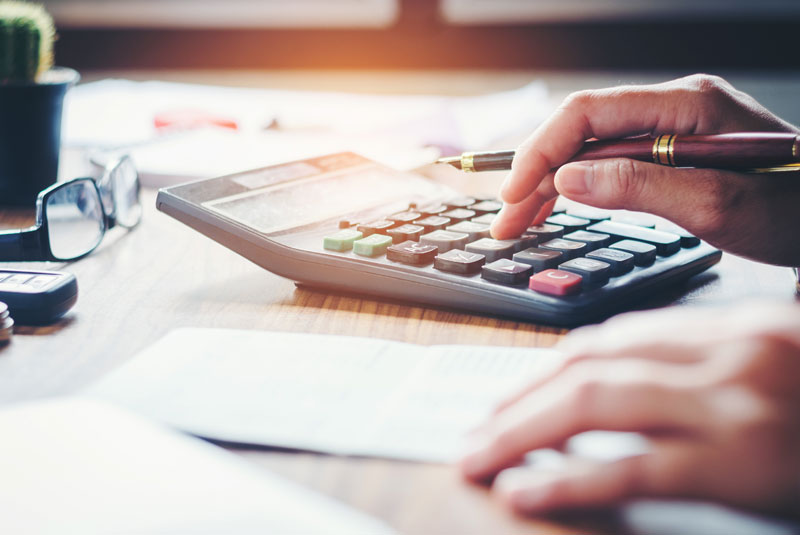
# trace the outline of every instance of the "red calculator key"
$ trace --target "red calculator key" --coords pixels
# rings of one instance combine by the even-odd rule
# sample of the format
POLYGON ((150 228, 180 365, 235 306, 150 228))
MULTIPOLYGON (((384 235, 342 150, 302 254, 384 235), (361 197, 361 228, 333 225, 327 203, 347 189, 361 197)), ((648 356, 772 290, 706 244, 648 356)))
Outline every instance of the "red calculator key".
POLYGON ((580 275, 557 269, 547 269, 536 274, 530 277, 529 282, 529 288, 539 292, 557 296, 570 295, 580 292, 582 279, 580 275))

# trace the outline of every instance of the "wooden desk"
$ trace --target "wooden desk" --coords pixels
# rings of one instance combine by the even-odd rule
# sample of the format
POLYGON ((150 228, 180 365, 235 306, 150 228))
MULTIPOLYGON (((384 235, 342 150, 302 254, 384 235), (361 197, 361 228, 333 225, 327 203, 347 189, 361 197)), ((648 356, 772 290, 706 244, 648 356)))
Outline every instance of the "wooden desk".
MULTIPOLYGON (((115 228, 96 251, 85 259, 67 265, 29 264, 1 264, 5 267, 60 269, 76 274, 81 291, 77 305, 61 322, 45 328, 18 327, 12 344, 0 350, 0 404, 75 392, 128 359, 173 328, 184 326, 239 328, 371 336, 423 344, 446 343, 534 346, 551 346, 564 334, 563 330, 501 319, 297 288, 292 283, 260 268, 154 209, 155 191, 145 191, 143 223, 131 233, 115 228)), ((236 450, 256 465, 279 473, 375 515, 405 533, 574 533, 574 528, 547 521, 515 519, 491 501, 485 489, 464 484, 452 467, 258 450, 236 450)), ((761 265, 728 255, 717 267, 665 299, 696 303, 728 302, 754 296, 794 300, 790 270, 761 265)), ((0 227, 9 228, 30 224, 31 210, 0 210, 0 227)), ((596 526, 581 532, 605 532, 596 526)), ((465 183, 467 191, 478 183, 465 183)))

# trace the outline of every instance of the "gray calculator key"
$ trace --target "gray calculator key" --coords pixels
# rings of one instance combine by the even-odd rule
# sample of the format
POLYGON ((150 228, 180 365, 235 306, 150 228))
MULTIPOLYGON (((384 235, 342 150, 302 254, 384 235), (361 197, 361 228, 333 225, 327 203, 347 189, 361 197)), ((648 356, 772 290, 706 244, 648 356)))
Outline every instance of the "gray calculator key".
POLYGON ((485 200, 469 206, 469 209, 481 214, 488 213, 494 213, 499 211, 502 207, 502 203, 498 201, 490 200, 485 200))
POLYGON ((485 255, 454 249, 442 254, 437 255, 434 260, 434 267, 435 269, 452 273, 465 274, 473 274, 479 272, 485 261, 485 255))
POLYGON ((465 233, 469 236, 468 241, 471 242, 483 238, 490 238, 490 228, 488 224, 476 223, 472 221, 463 221, 454 225, 448 226, 446 230, 454 232, 465 233))
POLYGON ((448 230, 436 230, 436 231, 420 236, 419 244, 437 246, 439 253, 443 253, 453 249, 464 249, 467 244, 469 236, 465 233, 446 231, 448 230))
POLYGON ((598 260, 608 263, 611 267, 611 271, 612 277, 626 273, 632 269, 634 265, 634 254, 617 249, 605 248, 601 248, 586 254, 586 258, 598 260))
POLYGON ((564 233, 564 228, 563 226, 544 223, 543 224, 531 226, 526 231, 525 233, 537 235, 540 243, 554 239, 563 237, 564 233))
POLYGON ((472 222, 490 225, 498 215, 494 213, 487 213, 480 216, 471 219, 472 222))
POLYGON ((489 238, 483 238, 467 245, 465 251, 481 254, 485 256, 487 262, 493 262, 502 258, 510 259, 516 250, 514 240, 496 240, 489 238))
POLYGON ((653 263, 656 257, 656 246, 635 240, 623 240, 617 242, 610 246, 611 249, 615 249, 627 252, 633 255, 635 265, 640 266, 647 266, 653 263))
POLYGON ((560 264, 559 269, 577 274, 581 276, 585 284, 594 285, 601 285, 608 282, 611 272, 611 267, 608 263, 598 260, 580 257, 568 261, 560 264))
POLYGON ((554 250, 532 247, 514 254, 512 258, 514 261, 527 264, 532 266, 535 272, 543 271, 547 269, 554 269, 566 259, 565 255, 561 252, 554 250))
POLYGON ((589 249, 585 243, 565 239, 557 238, 540 244, 539 247, 552 250, 555 250, 563 253, 566 259, 574 258, 578 256, 581 256, 589 249))
POLYGON ((554 215, 546 219, 546 223, 557 225, 564 227, 565 233, 568 233, 584 229, 591 224, 591 220, 571 216, 564 213, 565 214, 560 214, 554 215))
POLYGON ((444 203, 452 209, 457 208, 465 208, 474 204, 477 202, 477 199, 470 197, 462 197, 450 199, 444 202, 444 203))
POLYGON ((403 211, 391 215, 386 218, 387 220, 392 221, 399 223, 410 223, 422 217, 421 213, 414 211, 403 211))
POLYGON ((602 209, 584 205, 578 206, 570 206, 565 213, 571 216, 589 220, 593 223, 599 221, 609 219, 613 212, 609 210, 602 209))
POLYGON ((593 232, 580 230, 565 235, 563 238, 586 243, 589 251, 605 247, 610 243, 610 236, 607 234, 593 232))
POLYGON ((618 211, 613 214, 611 218, 612 221, 631 225, 653 229, 658 221, 657 217, 647 213, 640 212, 618 211))
POLYGON ((448 211, 441 214, 442 217, 446 217, 450 219, 452 223, 457 223, 474 217, 478 214, 471 210, 463 208, 457 208, 448 211))
POLYGON ((428 217, 415 221, 414 224, 424 227, 426 233, 444 229, 448 225, 450 224, 450 219, 445 217, 439 216, 428 216, 428 217))
POLYGON ((602 221, 590 226, 587 230, 595 232, 605 233, 620 239, 631 239, 651 244, 655 246, 658 254, 662 256, 668 256, 673 254, 679 250, 681 246, 681 240, 680 236, 670 233, 637 226, 620 223, 613 221, 602 221))
POLYGON ((481 277, 489 281, 503 284, 512 285, 526 283, 533 273, 533 269, 531 265, 515 262, 508 259, 500 259, 491 263, 484 265, 481 270, 481 277))

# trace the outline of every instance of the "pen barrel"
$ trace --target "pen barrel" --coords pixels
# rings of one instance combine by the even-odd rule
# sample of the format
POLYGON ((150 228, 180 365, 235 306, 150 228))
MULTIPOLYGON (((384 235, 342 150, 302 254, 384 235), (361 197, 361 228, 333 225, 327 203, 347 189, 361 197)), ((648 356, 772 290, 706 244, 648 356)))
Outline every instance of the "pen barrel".
POLYGON ((510 169, 512 161, 514 157, 515 151, 498 151, 494 152, 483 152, 479 154, 469 153, 462 154, 461 163, 461 168, 466 171, 470 171, 479 172, 483 171, 506 170, 510 169))
POLYGON ((615 158, 626 158, 676 167, 689 167, 727 169, 748 169, 780 166, 800 161, 800 142, 797 134, 787 133, 732 133, 711 135, 661 135, 654 139, 648 137, 620 140, 603 140, 586 142, 583 147, 570 161, 576 161, 615 158))

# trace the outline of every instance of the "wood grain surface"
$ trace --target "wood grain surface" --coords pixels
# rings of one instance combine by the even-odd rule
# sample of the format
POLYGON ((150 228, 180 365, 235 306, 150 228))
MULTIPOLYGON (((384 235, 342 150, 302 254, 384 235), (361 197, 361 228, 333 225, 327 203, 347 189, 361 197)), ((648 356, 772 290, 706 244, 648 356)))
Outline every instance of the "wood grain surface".
MULTIPOLYGON (((80 261, 67 264, 0 264, 4 267, 63 270, 75 274, 79 283, 79 299, 74 309, 58 323, 47 327, 18 327, 12 343, 0 350, 0 404, 73 393, 126 361, 174 327, 220 327, 378 337, 421 344, 451 343, 539 347, 555 345, 565 330, 455 311, 298 288, 292 283, 262 269, 154 209, 155 191, 144 191, 145 212, 141 225, 131 232, 113 228, 96 251, 80 261)), ((403 533, 461 533, 465 534, 572 533, 597 533, 614 532, 603 519, 575 516, 560 520, 522 519, 510 515, 492 500, 485 488, 464 484, 453 467, 381 460, 347 458, 261 449, 236 449, 256 467, 275 471, 386 520, 403 533)), ((725 254, 720 264, 692 281, 653 300, 651 304, 689 303, 694 304, 729 303, 751 297, 795 300, 790 270, 770 267, 725 254)), ((431 175, 467 193, 494 191, 502 176, 464 179, 456 170, 428 169, 431 175)), ((33 211, 0 209, 0 228, 12 228, 31 224, 33 211)))

